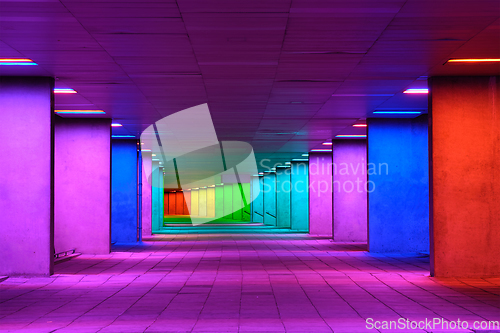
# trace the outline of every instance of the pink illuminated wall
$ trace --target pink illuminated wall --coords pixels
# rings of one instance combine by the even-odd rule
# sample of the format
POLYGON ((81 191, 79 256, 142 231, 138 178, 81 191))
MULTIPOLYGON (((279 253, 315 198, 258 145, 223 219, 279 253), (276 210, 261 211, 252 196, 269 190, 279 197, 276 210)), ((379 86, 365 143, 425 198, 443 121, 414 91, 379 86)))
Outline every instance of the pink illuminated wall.
POLYGON ((366 189, 367 179, 366 167, 367 163, 367 147, 366 140, 334 140, 332 148, 333 150, 333 239, 336 241, 346 241, 367 242, 367 193, 366 189))
POLYGON ((152 157, 151 153, 146 152, 142 152, 142 210, 141 214, 142 224, 142 236, 152 236, 152 189, 151 185, 148 181, 148 177, 151 175, 152 167, 152 157))
POLYGON ((332 193, 332 153, 317 153, 311 152, 309 156, 309 234, 319 236, 332 236, 332 207, 333 200, 332 193))
POLYGON ((110 185, 111 119, 71 119, 57 118, 55 124, 55 220, 54 241, 55 251, 60 252, 74 249, 78 252, 89 254, 107 254, 110 250, 110 185))

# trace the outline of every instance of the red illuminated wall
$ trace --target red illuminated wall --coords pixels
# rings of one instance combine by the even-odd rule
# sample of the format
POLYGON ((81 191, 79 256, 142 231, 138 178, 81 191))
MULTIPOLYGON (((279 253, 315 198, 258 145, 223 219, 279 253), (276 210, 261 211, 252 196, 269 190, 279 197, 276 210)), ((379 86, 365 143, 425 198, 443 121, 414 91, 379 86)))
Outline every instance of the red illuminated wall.
POLYGON ((500 77, 496 77, 435 77, 430 80, 430 157, 430 180, 431 274, 439 277, 500 276, 500 100, 500 77))

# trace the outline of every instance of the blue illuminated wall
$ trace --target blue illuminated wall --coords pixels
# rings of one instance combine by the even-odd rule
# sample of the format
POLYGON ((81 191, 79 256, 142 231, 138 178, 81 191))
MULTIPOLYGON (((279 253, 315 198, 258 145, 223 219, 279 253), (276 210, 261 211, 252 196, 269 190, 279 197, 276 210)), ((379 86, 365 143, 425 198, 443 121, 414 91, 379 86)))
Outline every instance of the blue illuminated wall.
POLYGON ((370 183, 368 198, 368 225, 369 229, 368 242, 370 252, 389 252, 406 253, 429 252, 429 185, 428 162, 428 127, 427 114, 413 119, 368 119, 368 179, 370 183))
POLYGON ((276 171, 276 206, 277 226, 281 228, 290 228, 291 224, 290 209, 291 197, 290 188, 291 190, 291 185, 290 168, 282 168, 278 167, 276 171))
POLYGON ((263 218, 264 214, 263 207, 264 203, 263 196, 263 177, 253 176, 251 182, 252 190, 251 195, 252 193, 252 204, 251 202, 252 210, 252 222, 256 222, 263 223, 263 218))
POLYGON ((137 144, 137 140, 112 140, 112 168, 111 195, 111 241, 114 243, 127 243, 136 242, 137 238, 137 144))

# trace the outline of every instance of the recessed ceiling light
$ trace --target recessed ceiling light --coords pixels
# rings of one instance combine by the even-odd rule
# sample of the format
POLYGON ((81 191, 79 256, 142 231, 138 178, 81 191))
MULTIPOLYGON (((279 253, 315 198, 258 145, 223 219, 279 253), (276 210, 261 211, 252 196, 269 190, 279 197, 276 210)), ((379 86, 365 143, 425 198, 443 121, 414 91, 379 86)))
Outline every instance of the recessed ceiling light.
POLYGON ((111 126, 114 127, 121 127, 124 125, 117 123, 112 123, 111 126))
POLYGON ((377 114, 419 114, 422 112, 418 111, 375 111, 372 113, 377 114))
POLYGON ((331 142, 326 142, 322 143, 322 145, 333 145, 333 143, 331 142))
POLYGON ((500 58, 476 58, 478 59, 470 58, 465 58, 463 59, 450 59, 446 62, 449 63, 471 63, 480 62, 485 63, 496 62, 500 62, 500 58))
POLYGON ((55 94, 73 94, 77 93, 74 89, 68 88, 54 88, 54 90, 53 90, 55 94))
POLYGON ((152 154, 152 156, 156 156, 156 154, 152 154))
POLYGON ((310 155, 307 153, 300 155, 306 157, 310 155))
POLYGON ((333 150, 329 149, 311 149, 312 152, 330 152, 333 150))
POLYGON ((151 149, 140 149, 144 152, 151 152, 151 149))
POLYGON ((285 162, 286 165, 287 163, 287 165, 292 163, 290 162, 285 162))
POLYGON ((55 110, 56 113, 63 114, 104 114, 106 113, 102 110, 55 110))
POLYGON ((395 95, 393 94, 334 94, 331 96, 336 97, 366 97, 364 96, 373 97, 391 97, 395 95))
POLYGON ((429 90, 426 88, 409 88, 411 89, 407 89, 402 93, 409 94, 428 94, 429 90))
POLYGON ((353 127, 367 127, 367 124, 354 124, 353 127))
POLYGON ((308 161, 308 159, 292 159, 292 161, 308 161))
POLYGON ((133 135, 112 135, 112 138, 135 138, 135 136, 133 135))
POLYGON ((336 137, 341 138, 365 138, 368 136, 366 135, 336 135, 336 137))
POLYGON ((33 60, 24 58, 0 58, 0 65, 11 66, 21 66, 38 65, 33 60))

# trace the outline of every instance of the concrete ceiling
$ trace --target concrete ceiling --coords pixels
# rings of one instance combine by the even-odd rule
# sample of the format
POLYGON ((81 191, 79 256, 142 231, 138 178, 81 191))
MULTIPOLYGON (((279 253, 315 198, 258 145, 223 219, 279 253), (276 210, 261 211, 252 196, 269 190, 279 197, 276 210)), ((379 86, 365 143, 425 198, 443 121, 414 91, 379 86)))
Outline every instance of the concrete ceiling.
POLYGON ((437 75, 500 75, 500 64, 443 65, 450 58, 500 58, 500 2, 496 0, 388 0, 384 1, 362 0, 168 0, 143 2, 108 0, 77 1, 73 0, 0 1, 0 58, 20 57, 33 59, 39 66, 0 66, 0 75, 43 75, 56 77, 56 87, 76 89, 78 94, 56 96, 56 109, 100 109, 124 127, 112 129, 114 133, 138 135, 153 122, 183 109, 208 102, 219 139, 249 141, 259 158, 271 158, 275 161, 290 160, 340 133, 362 134, 364 129, 351 127, 357 120, 373 116, 373 110, 416 110, 427 112, 427 95, 401 94, 405 88, 426 87, 427 77, 437 75))

